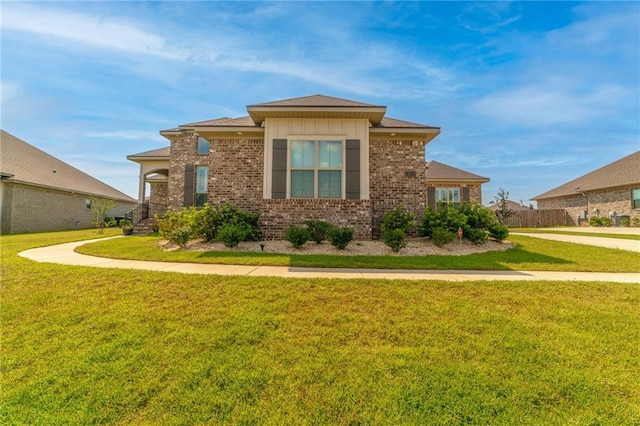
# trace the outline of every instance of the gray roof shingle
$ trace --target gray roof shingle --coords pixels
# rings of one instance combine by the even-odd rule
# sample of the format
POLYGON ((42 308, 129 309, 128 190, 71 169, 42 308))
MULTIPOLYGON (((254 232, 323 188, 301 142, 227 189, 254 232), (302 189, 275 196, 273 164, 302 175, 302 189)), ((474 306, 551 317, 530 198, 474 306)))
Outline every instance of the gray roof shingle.
POLYGON ((467 181, 477 183, 485 183, 490 181, 490 179, 476 174, 474 174, 433 160, 426 163, 426 174, 427 182, 432 181, 467 181))
POLYGON ((78 193, 128 202, 135 202, 135 200, 127 195, 89 175, 52 156, 3 130, 0 130, 0 145, 1 149, 0 170, 4 176, 11 175, 3 180, 16 182, 78 193))
POLYGON ((318 94, 314 95, 275 101, 251 105, 247 108, 256 107, 326 107, 338 107, 342 108, 347 107, 356 107, 354 108, 368 107, 387 108, 384 106, 374 105, 350 100, 318 94))
POLYGON ((640 185, 640 151, 636 152, 600 168, 539 195, 531 199, 536 200, 576 195, 581 192, 599 190, 630 185, 640 185))

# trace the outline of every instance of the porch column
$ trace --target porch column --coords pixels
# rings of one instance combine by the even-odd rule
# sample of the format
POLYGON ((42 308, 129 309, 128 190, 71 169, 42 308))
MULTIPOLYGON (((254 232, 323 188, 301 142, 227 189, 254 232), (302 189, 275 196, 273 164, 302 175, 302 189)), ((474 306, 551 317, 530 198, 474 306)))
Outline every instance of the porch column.
POLYGON ((138 201, 140 204, 144 203, 145 197, 145 186, 146 176, 144 173, 142 164, 140 164, 139 185, 139 197, 138 201))

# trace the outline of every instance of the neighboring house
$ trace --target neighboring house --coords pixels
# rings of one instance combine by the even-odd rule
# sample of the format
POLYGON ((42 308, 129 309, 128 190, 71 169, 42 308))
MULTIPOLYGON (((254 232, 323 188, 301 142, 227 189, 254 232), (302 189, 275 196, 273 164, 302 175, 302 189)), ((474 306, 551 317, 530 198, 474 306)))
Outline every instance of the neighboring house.
POLYGON ((535 197, 539 209, 566 209, 569 223, 575 225, 587 220, 590 216, 605 217, 613 217, 619 225, 621 217, 640 218, 640 150, 632 154, 535 197))
POLYGON ((427 178, 424 147, 441 132, 439 128, 386 117, 386 107, 320 95, 316 95, 247 106, 248 116, 237 118, 221 118, 182 125, 159 133, 171 141, 171 147, 127 156, 131 160, 140 163, 140 203, 146 199, 146 183, 150 183, 149 203, 165 204, 169 209, 179 209, 184 206, 215 205, 226 202, 244 210, 260 214, 260 226, 266 239, 282 238, 286 227, 310 219, 322 219, 339 226, 349 226, 355 228, 357 238, 369 238, 378 233, 384 213, 400 205, 420 215, 427 205, 427 178), (166 176, 166 191, 162 188, 166 176))
POLYGON ((427 195, 429 208, 436 209, 438 205, 445 204, 453 206, 457 206, 462 202, 475 202, 482 205, 482 192, 481 185, 490 181, 490 179, 435 161, 428 161, 426 165, 427 195))
MULTIPOLYGON (((518 211, 529 210, 534 210, 534 208, 531 204, 527 206, 520 201, 519 203, 511 200, 506 200, 506 208, 514 212, 518 211)), ((491 200, 489 207, 491 210, 495 211, 500 207, 500 203, 491 200)))
POLYGON ((135 200, 123 193, 19 139, 4 131, 0 131, 0 230, 1 234, 12 233, 50 231, 92 227, 91 197, 116 201, 116 206, 108 215, 115 216, 123 216, 136 205, 135 200))

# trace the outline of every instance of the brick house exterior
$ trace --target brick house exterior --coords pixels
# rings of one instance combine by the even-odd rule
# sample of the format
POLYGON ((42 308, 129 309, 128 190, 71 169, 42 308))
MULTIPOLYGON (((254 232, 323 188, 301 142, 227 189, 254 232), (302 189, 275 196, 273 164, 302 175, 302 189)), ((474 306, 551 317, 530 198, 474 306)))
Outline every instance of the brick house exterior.
POLYGON ((613 217, 615 223, 620 224, 620 218, 627 216, 631 219, 640 219, 640 150, 632 154, 535 197, 539 210, 554 209, 566 209, 568 225, 575 225, 586 223, 590 217, 613 217))
MULTIPOLYGON (((168 209, 179 209, 184 206, 208 204, 213 206, 227 202, 241 209, 260 214, 260 226, 266 239, 281 239, 287 226, 311 219, 321 219, 338 226, 354 227, 357 239, 369 239, 377 235, 384 213, 401 205, 420 216, 427 205, 427 178, 424 147, 440 133, 440 128, 385 117, 386 107, 319 95, 247 106, 249 116, 238 118, 223 118, 187 124, 160 133, 172 142, 169 148, 132 155, 127 158, 141 164, 141 203, 145 199, 143 179, 152 174, 165 173, 167 185, 165 200, 168 209), (164 153, 165 162, 147 166, 159 153, 164 153)), ((150 197, 157 200, 152 187, 150 197)))
POLYGON ((0 145, 2 149, 2 161, 0 165, 0 234, 54 231, 87 228, 93 228, 91 204, 94 199, 105 199, 114 201, 114 207, 108 212, 109 216, 123 216, 136 205, 136 200, 110 186, 16 137, 4 131, 0 131, 0 145))

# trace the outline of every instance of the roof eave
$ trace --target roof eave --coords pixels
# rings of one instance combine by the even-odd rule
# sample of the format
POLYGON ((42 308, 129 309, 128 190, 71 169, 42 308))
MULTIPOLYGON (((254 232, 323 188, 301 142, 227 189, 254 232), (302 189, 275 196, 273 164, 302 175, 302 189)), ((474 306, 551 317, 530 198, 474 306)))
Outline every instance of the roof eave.
POLYGON ((379 124, 386 113, 386 107, 376 106, 367 107, 363 106, 264 106, 248 106, 247 110, 252 119, 257 123, 262 123, 267 118, 286 118, 290 117, 295 118, 366 118, 373 124, 379 124))
POLYGON ((479 183, 481 184, 490 182, 490 178, 435 178, 431 178, 427 176, 426 179, 428 184, 431 183, 479 183))

